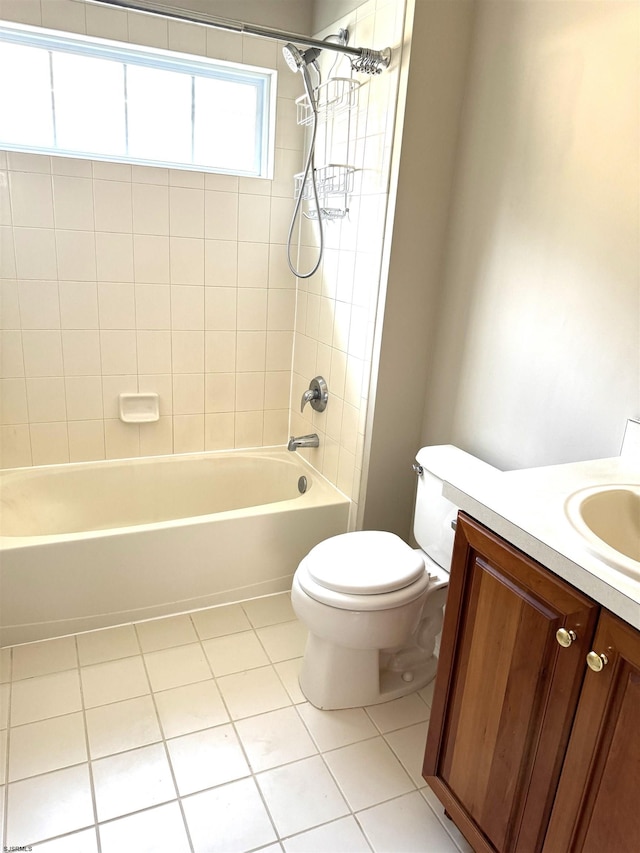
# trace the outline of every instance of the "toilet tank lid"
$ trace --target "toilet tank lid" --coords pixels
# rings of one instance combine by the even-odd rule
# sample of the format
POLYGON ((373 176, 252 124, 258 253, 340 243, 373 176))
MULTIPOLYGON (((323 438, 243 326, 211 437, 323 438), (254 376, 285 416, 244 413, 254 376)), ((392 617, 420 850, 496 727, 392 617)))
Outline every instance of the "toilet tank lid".
POLYGON ((422 552, 413 549, 395 534, 382 531, 357 531, 328 538, 314 547, 303 561, 306 569, 312 578, 321 586, 339 592, 364 595, 390 592, 406 587, 421 577, 425 570, 425 564, 422 552))

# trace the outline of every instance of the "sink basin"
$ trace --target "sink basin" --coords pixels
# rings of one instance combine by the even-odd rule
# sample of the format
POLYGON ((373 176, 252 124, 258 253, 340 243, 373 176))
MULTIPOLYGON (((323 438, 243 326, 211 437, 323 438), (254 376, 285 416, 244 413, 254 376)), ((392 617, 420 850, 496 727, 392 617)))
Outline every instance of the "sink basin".
POLYGON ((640 581, 640 484, 617 484, 616 485, 596 486, 577 491, 568 498, 565 505, 566 514, 573 526, 582 536, 590 550, 606 563, 640 581))

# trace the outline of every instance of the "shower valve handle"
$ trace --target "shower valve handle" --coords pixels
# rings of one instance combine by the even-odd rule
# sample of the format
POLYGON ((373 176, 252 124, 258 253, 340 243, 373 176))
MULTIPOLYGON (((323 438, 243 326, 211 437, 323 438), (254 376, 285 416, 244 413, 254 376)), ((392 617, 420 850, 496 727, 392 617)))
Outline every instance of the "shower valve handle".
POLYGON ((322 376, 318 376, 311 380, 308 390, 302 395, 301 404, 301 412, 303 412, 305 404, 310 403, 313 409, 318 412, 323 412, 326 408, 328 400, 328 389, 327 384, 322 376))

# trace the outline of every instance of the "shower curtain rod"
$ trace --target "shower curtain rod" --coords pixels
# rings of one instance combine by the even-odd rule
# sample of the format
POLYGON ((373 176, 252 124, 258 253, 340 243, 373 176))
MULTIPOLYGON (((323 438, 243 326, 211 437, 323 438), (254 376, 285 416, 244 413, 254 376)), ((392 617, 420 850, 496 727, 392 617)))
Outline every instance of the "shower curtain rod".
POLYGON ((390 47, 379 51, 367 48, 355 47, 311 38, 304 35, 257 26, 243 22, 210 15, 206 13, 185 10, 161 3, 141 0, 89 0, 87 1, 98 5, 119 7, 128 10, 146 13, 234 32, 288 42, 293 42, 307 46, 330 50, 346 54, 354 58, 352 62, 354 69, 366 73, 377 74, 388 67, 391 57, 390 47))

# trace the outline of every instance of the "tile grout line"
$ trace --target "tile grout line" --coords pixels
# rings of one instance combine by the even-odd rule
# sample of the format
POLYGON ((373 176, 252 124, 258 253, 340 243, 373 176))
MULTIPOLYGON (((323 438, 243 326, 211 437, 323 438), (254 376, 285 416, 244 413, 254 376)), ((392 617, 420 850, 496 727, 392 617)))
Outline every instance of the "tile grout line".
MULTIPOLYGON (((142 642, 137 627, 137 623, 133 623, 134 632, 142 660, 142 662, 149 687, 151 700, 152 701, 162 741, 163 750, 170 772, 182 820, 190 850, 194 853, 195 849, 180 794, 176 776, 170 755, 161 718, 159 714, 152 683, 148 670, 145 655, 142 648, 142 642)), ((195 631, 195 626, 192 621, 190 615, 186 614, 190 624, 195 631)), ((175 648, 174 645, 169 648, 175 648)))

